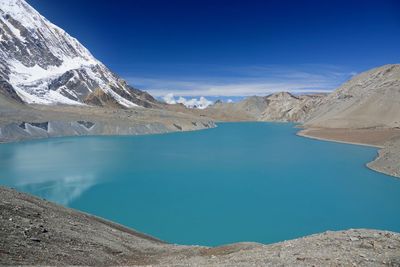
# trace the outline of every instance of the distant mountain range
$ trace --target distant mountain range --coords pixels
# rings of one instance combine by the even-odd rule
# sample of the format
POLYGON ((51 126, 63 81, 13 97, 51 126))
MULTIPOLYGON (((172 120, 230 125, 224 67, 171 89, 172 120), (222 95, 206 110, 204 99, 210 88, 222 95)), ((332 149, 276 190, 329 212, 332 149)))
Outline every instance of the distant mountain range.
POLYGON ((158 102, 147 93, 131 87, 122 79, 112 72, 98 60, 76 39, 49 21, 23 0, 1 0, 0 8, 0 92, 16 100, 27 103, 44 104, 66 104, 79 105, 83 103, 100 106, 109 106, 126 108, 138 106, 151 107, 158 102))
POLYGON ((306 127, 329 128, 369 128, 373 127, 388 128, 400 128, 400 64, 388 64, 362 73, 354 77, 336 90, 329 94, 294 95, 287 92, 280 92, 265 96, 253 96, 236 103, 226 103, 218 101, 203 111, 197 112, 221 121, 235 121, 239 120, 297 122, 303 123, 306 127))
POLYGON ((310 111, 314 109, 322 100, 327 94, 318 94, 294 95, 288 92, 280 92, 264 96, 254 96, 248 97, 238 102, 223 102, 218 100, 213 104, 202 110, 194 109, 190 110, 186 109, 182 106, 176 105, 169 105, 164 108, 176 111, 185 112, 189 112, 201 116, 212 118, 218 121, 268 121, 291 122, 303 122, 309 117, 310 111))

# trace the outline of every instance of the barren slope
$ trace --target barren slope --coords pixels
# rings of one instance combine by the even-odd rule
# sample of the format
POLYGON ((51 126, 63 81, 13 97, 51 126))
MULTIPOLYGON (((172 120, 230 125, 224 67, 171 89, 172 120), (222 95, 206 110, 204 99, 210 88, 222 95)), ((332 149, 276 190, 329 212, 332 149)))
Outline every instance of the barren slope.
POLYGON ((172 110, 195 114, 207 117, 212 118, 218 121, 249 121, 292 122, 302 122, 308 117, 309 111, 318 105, 325 96, 324 94, 302 95, 295 96, 287 92, 279 92, 264 97, 260 96, 252 96, 235 103, 229 103, 217 102, 203 110, 193 109, 188 109, 180 105, 166 105, 165 108, 172 110))
POLYGON ((364 72, 354 77, 325 98, 320 106, 312 111, 310 115, 310 119, 306 121, 305 126, 310 127, 335 128, 361 128, 382 127, 389 128, 400 127, 400 64, 387 65, 364 72))

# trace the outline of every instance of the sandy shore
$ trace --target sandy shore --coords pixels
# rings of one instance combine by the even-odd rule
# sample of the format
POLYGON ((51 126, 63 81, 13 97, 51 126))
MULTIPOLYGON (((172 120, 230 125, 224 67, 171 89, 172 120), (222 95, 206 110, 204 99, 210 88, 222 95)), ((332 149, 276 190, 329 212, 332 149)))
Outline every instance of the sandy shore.
POLYGON ((380 149, 376 159, 372 162, 365 164, 369 168, 379 172, 400 178, 400 129, 394 128, 379 128, 357 129, 321 128, 307 128, 298 132, 297 135, 309 138, 320 140, 360 145, 370 146, 375 147, 380 149))

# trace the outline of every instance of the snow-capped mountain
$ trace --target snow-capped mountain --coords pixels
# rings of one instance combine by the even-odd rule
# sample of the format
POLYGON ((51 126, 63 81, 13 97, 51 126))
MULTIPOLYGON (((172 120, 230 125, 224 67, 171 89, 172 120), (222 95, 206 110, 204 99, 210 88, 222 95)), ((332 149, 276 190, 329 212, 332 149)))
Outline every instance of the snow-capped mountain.
POLYGON ((181 96, 177 99, 175 99, 175 96, 171 93, 169 93, 162 98, 165 103, 170 104, 183 104, 185 107, 195 109, 204 109, 213 104, 213 102, 209 100, 202 96, 198 99, 195 98, 187 99, 181 96))
POLYGON ((76 105, 89 104, 103 106, 130 107, 138 106, 151 107, 157 101, 145 92, 132 88, 93 56, 79 41, 49 21, 23 0, 0 0, 0 92, 5 93, 14 98, 18 98, 27 103, 50 104, 69 104, 76 105))

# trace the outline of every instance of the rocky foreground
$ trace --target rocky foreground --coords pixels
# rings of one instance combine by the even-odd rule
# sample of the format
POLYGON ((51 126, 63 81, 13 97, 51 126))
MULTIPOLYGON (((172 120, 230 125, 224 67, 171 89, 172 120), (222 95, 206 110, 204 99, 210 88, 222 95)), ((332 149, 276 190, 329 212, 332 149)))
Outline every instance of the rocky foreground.
POLYGON ((329 232, 269 245, 254 243, 240 243, 217 247, 186 246, 169 244, 157 239, 94 216, 63 207, 38 198, 0 186, 0 265, 217 265, 236 266, 240 265, 301 266, 400 266, 400 234, 395 232, 358 229, 335 232, 329 232))

